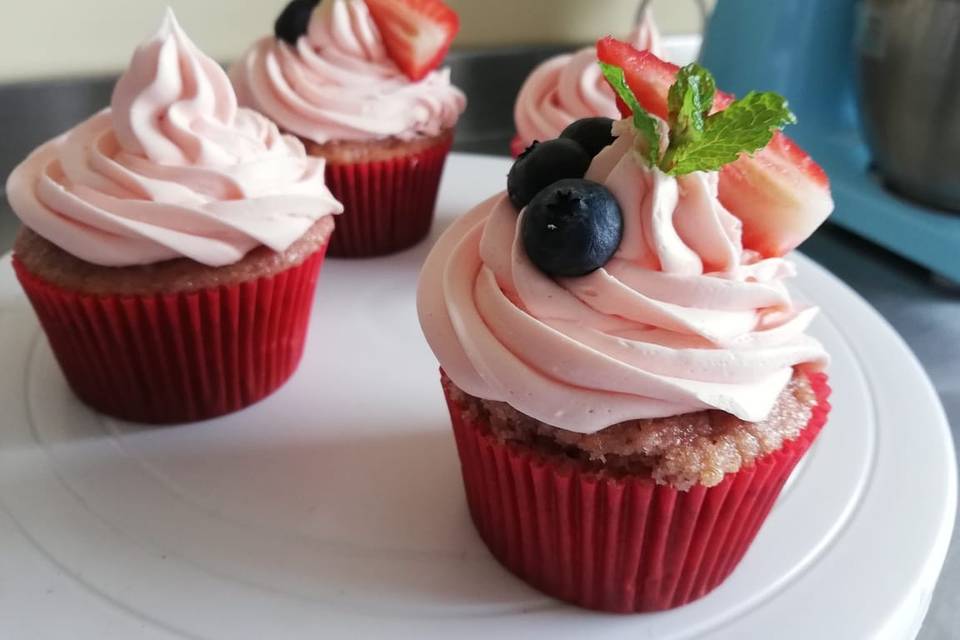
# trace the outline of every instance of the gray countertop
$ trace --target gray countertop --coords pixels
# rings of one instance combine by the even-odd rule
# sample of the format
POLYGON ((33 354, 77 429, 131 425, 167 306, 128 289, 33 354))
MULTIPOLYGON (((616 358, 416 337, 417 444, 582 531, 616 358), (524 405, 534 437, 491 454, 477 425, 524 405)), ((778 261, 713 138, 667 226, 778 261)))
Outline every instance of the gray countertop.
MULTIPOLYGON (((802 247, 804 252, 847 283, 871 303, 900 332, 922 362, 938 390, 953 428, 955 442, 960 442, 960 286, 935 279, 928 272, 829 223, 802 247)), ((512 131, 512 101, 524 77, 534 64, 557 50, 543 47, 479 52, 458 52, 451 59, 455 83, 466 91, 472 105, 458 125, 457 150, 505 154, 512 131)), ((0 176, 5 177, 16 163, 36 145, 75 124, 108 103, 112 78, 98 78, 0 86, 0 176)), ((923 640, 943 640, 960 637, 960 534, 955 533, 946 564, 925 623, 919 637, 923 640)), ((17 224, 4 198, 0 203, 0 252, 10 249, 17 224)))

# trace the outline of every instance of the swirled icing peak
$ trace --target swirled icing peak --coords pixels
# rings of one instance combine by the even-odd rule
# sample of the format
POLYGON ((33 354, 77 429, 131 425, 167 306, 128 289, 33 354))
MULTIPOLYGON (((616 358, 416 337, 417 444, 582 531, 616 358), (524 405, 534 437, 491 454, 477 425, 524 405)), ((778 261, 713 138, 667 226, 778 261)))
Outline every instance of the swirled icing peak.
POLYGON ((343 211, 324 184, 324 161, 307 156, 300 141, 280 134, 276 126, 259 114, 239 107, 225 72, 190 41, 169 9, 158 32, 135 51, 128 69, 115 85, 110 106, 61 136, 42 145, 12 172, 7 184, 8 197, 15 212, 27 226, 66 251, 88 262, 108 266, 128 266, 184 257, 215 267, 236 262, 257 245, 265 245, 280 253, 292 244, 320 217, 343 211))
MULTIPOLYGON (((573 53, 557 55, 543 62, 530 73, 517 96, 514 109, 514 118, 520 148, 524 148, 536 140, 543 141, 555 138, 571 123, 582 118, 600 116, 618 119, 619 115, 613 92, 604 79, 597 65, 596 48, 590 45, 573 53)), ((648 11, 627 40, 636 48, 650 51, 661 57, 662 43, 651 15, 648 11)))
POLYGON ((363 0, 324 0, 313 13, 306 33, 293 45, 271 36, 258 40, 229 71, 242 104, 260 110, 287 131, 321 144, 333 140, 363 141, 394 137, 405 140, 436 135, 453 126, 465 107, 465 97, 450 81, 449 69, 434 70, 418 81, 411 81, 387 54, 381 35, 363 0))
POLYGON ((827 361, 822 345, 805 333, 817 310, 796 304, 783 282, 795 273, 793 264, 782 258, 764 258, 742 247, 740 221, 721 205, 717 196, 718 174, 698 172, 674 177, 646 164, 634 150, 634 131, 627 120, 615 124, 616 141, 596 156, 585 177, 603 184, 615 195, 624 215, 624 234, 618 251, 605 266, 583 277, 550 279, 535 267, 525 253, 518 232, 526 210, 517 212, 504 193, 491 197, 454 223, 437 242, 422 270, 418 292, 418 311, 425 336, 448 376, 466 393, 485 399, 506 402, 531 417, 572 432, 591 433, 626 420, 669 416, 707 409, 719 409, 751 422, 765 419, 798 365, 820 366, 827 361))

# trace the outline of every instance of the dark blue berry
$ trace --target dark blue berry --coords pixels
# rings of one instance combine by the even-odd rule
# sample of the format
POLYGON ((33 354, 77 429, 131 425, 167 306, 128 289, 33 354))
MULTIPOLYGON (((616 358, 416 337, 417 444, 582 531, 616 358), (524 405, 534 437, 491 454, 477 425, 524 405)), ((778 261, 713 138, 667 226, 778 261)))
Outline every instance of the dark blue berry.
POLYGON ((605 265, 618 249, 623 234, 623 220, 620 206, 611 192, 601 184, 586 179, 564 179, 550 185, 539 192, 527 206, 523 214, 520 233, 524 248, 533 263, 547 275, 559 277, 575 277, 588 274, 605 265))
POLYGON ((295 45, 298 39, 306 33, 312 12, 319 3, 319 0, 293 0, 286 5, 274 23, 274 32, 276 37, 289 43, 295 45))
POLYGON ((525 206, 545 187, 559 180, 567 178, 582 178, 590 164, 591 156, 577 143, 571 140, 558 138, 541 143, 535 142, 526 149, 517 159, 509 171, 507 182, 507 190, 511 201, 518 210, 525 206))
POLYGON ((613 143, 614 139, 612 132, 613 120, 605 117, 590 117, 577 120, 569 125, 561 132, 560 137, 577 141, 581 146, 591 157, 595 156, 605 147, 613 143))

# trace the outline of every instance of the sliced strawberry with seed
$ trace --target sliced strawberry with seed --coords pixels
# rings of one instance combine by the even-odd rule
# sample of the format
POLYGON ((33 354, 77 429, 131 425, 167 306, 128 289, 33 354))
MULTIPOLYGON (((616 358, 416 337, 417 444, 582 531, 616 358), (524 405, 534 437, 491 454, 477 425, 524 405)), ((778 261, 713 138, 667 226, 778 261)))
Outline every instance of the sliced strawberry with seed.
MULTIPOLYGON (((823 169, 785 134, 777 131, 768 146, 752 155, 743 154, 734 162, 723 167, 720 172, 719 197, 722 204, 744 223, 744 247, 760 252, 763 256, 780 256, 796 247, 818 228, 833 209, 829 181, 823 169)), ((648 51, 640 51, 609 36, 597 42, 597 54, 600 61, 622 68, 628 84, 642 106, 653 114, 665 119, 668 113, 667 97, 678 67, 655 56, 648 51)), ((713 111, 725 109, 733 100, 733 95, 717 90, 713 111)))
POLYGON ((735 162, 722 167, 719 182, 719 199, 726 208, 743 222, 743 246, 756 250, 766 257, 784 255, 808 238, 823 222, 834 208, 828 179, 822 168, 787 136, 777 131, 769 144, 751 157, 744 154, 735 162))
MULTIPOLYGON (((646 110, 663 119, 667 119, 668 111, 667 99, 669 88, 674 82, 679 66, 663 60, 648 51, 639 51, 629 44, 608 36, 597 42, 597 57, 602 62, 614 65, 623 69, 626 80, 640 103, 646 110)), ((714 102, 713 111, 721 110, 731 103, 734 96, 718 90, 714 102)), ((618 106, 624 116, 630 115, 629 109, 618 100, 618 106)))
POLYGON ((422 79, 431 71, 437 68, 443 59, 459 29, 459 16, 440 0, 364 0, 381 35, 387 52, 402 71, 412 80, 417 81, 422 79))

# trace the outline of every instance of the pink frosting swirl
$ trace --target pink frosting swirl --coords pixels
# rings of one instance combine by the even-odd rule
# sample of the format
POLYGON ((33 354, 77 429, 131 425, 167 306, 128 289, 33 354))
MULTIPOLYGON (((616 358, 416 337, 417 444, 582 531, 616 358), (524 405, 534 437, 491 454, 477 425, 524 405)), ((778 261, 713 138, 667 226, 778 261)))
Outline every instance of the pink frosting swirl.
POLYGON ((450 378, 470 395, 508 403, 520 411, 556 427, 589 434, 624 420, 670 416, 705 409, 720 409, 750 422, 765 419, 798 363, 824 364, 827 356, 819 343, 804 333, 817 310, 795 306, 783 281, 794 274, 793 264, 781 258, 763 259, 741 247, 741 224, 717 200, 717 174, 696 173, 674 178, 641 165, 632 151, 633 133, 625 120, 614 126, 617 141, 595 157, 586 177, 605 184, 617 198, 624 215, 624 237, 616 254, 604 268, 581 278, 551 279, 538 270, 525 254, 517 232, 524 212, 518 214, 504 193, 489 198, 453 224, 438 241, 424 265, 418 289, 418 313, 427 340, 450 378))
POLYGON ((271 36, 257 41, 229 71, 241 103, 261 111, 288 131, 319 143, 335 140, 359 141, 394 137, 407 140, 421 136, 432 136, 454 126, 466 103, 463 93, 451 85, 449 69, 435 70, 416 83, 408 79, 387 54, 380 34, 363 0, 326 0, 313 13, 307 33, 294 46, 271 36))
MULTIPOLYGON (((518 138, 524 148, 535 140, 543 141, 558 137, 564 128, 576 120, 587 117, 602 116, 617 119, 619 115, 613 92, 602 76, 597 62, 595 46, 590 46, 571 54, 558 55, 543 62, 530 73, 517 96, 514 109, 514 118, 518 138)), ((662 56, 660 36, 648 11, 630 36, 629 42, 639 49, 648 49, 658 56, 662 56)))
POLYGON ((183 256, 214 267, 237 262, 250 250, 263 244, 280 253, 297 240, 322 216, 343 211, 324 184, 324 160, 308 157, 302 144, 292 136, 281 135, 275 125, 256 112, 239 108, 224 70, 198 50, 168 12, 159 31, 134 52, 129 68, 115 85, 111 106, 59 137, 42 145, 12 172, 6 186, 11 206, 26 226, 68 252, 88 262, 108 266, 140 265, 183 256))

